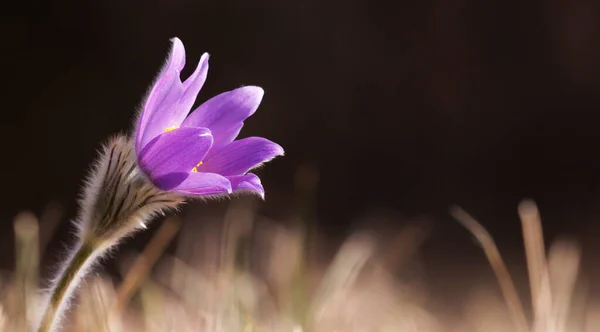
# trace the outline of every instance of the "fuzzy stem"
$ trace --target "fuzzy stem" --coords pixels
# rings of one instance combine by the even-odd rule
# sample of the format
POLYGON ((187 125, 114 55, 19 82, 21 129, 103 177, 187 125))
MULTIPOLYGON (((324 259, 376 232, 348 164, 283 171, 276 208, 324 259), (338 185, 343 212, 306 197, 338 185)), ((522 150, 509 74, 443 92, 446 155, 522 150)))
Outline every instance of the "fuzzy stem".
POLYGON ((46 332, 53 331, 54 327, 58 325, 62 312, 67 306, 68 301, 75 288, 86 272, 88 266, 93 263, 95 250, 93 246, 88 243, 84 242, 69 261, 67 266, 60 276, 52 289, 51 296, 44 313, 43 317, 39 326, 38 332, 46 332))

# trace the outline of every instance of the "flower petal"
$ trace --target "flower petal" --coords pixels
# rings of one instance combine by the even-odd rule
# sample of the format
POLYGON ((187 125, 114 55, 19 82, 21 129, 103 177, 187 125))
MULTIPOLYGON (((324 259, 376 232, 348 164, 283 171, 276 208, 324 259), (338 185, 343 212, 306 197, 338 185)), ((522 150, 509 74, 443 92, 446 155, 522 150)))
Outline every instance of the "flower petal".
POLYGON ((256 166, 284 153, 283 148, 277 144, 261 137, 251 137, 235 141, 219 150, 219 152, 210 155, 206 157, 199 171, 217 173, 227 176, 240 175, 244 174, 256 166))
MULTIPOLYGON (((192 75, 183 83, 184 92, 179 102, 177 107, 186 111, 181 113, 179 118, 175 119, 178 121, 175 125, 179 126, 182 123, 192 107, 196 99, 199 92, 206 81, 209 66, 208 62, 209 58, 209 53, 204 53, 200 59, 196 69, 192 75)), ((195 126, 199 128, 204 126, 195 126)))
POLYGON ((264 199, 264 189, 261 183, 260 179, 256 174, 249 173, 245 175, 235 176, 229 176, 228 179, 230 180, 233 191, 244 191, 248 190, 254 192, 258 194, 264 199))
MULTIPOLYGON (((144 114, 150 114, 144 128, 140 127, 138 135, 143 135, 137 144, 138 152, 148 142, 165 131, 165 129, 173 127, 179 127, 185 119, 194 103, 199 92, 205 82, 208 70, 208 62, 209 56, 206 52, 201 58, 194 73, 182 84, 180 77, 180 72, 183 66, 169 66, 157 83, 152 91, 144 108, 144 114)), ((185 51, 182 43, 178 39, 174 39, 173 53, 178 52, 185 58, 185 51)), ((185 64, 185 59, 183 59, 183 64, 185 64)))
POLYGON ((169 191, 176 187, 186 180, 190 173, 178 172, 176 173, 170 173, 163 175, 155 177, 153 180, 154 185, 164 191, 169 191))
POLYGON ((222 93, 210 99, 201 105, 188 116, 181 126, 188 127, 205 127, 210 129, 213 134, 215 146, 230 143, 236 138, 243 125, 243 121, 253 114, 261 103, 264 93, 262 88, 255 86, 247 86, 222 93))
MULTIPOLYGON (((160 135, 146 145, 138 156, 138 160, 141 167, 153 181, 170 173, 188 173, 198 163, 205 157, 212 144, 212 137, 208 128, 179 128, 160 135)), ((168 190, 161 187, 161 189, 168 190)))
POLYGON ((172 189, 183 194, 192 195, 210 195, 226 193, 231 193, 232 189, 230 181, 225 177, 215 173, 189 172, 188 177, 172 189))
POLYGON ((138 153, 145 144, 165 129, 163 127, 160 132, 156 132, 156 128, 149 128, 152 121, 155 115, 158 111, 168 107, 179 100, 182 92, 182 88, 179 77, 180 72, 185 64, 185 49, 183 43, 178 38, 174 38, 171 40, 173 44, 167 61, 163 66, 145 101, 139 121, 136 138, 136 149, 138 153))

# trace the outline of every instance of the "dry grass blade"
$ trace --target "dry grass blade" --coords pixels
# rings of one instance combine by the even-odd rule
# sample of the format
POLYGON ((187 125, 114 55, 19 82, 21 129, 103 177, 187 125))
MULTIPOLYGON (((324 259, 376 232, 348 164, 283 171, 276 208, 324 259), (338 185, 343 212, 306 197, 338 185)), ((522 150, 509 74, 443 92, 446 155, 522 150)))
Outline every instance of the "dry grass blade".
POLYGON ((531 298, 533 310, 536 314, 544 310, 537 305, 546 303, 548 299, 548 294, 542 295, 539 293, 542 291, 541 284, 543 276, 546 270, 547 263, 546 259, 544 241, 541 221, 538 209, 534 201, 526 200, 519 204, 518 210, 522 225, 522 229, 524 241, 530 286, 531 298), (546 298, 544 302, 537 301, 541 296, 546 298))
POLYGON ((540 277, 541 277, 539 285, 539 292, 537 298, 532 299, 534 311, 533 316, 532 332, 551 332, 550 325, 552 318, 552 306, 553 302, 550 277, 546 266, 544 268, 540 277))
POLYGON ((527 321, 522 304, 519 298, 518 293, 506 266, 493 240, 487 230, 471 216, 461 208, 456 206, 451 208, 450 212, 452 216, 473 234, 481 244, 489 262, 494 272, 499 283, 504 297, 507 303, 516 331, 525 332, 529 330, 527 321))
POLYGON ((120 319, 113 317, 114 313, 110 312, 110 306, 114 299, 114 290, 113 285, 108 278, 100 276, 95 276, 90 279, 82 290, 80 295, 78 311, 75 317, 74 327, 74 331, 104 332, 118 332, 123 330, 120 319))
POLYGON ((563 241, 558 242, 551 247, 549 255, 549 263, 548 268, 552 289, 553 306, 552 307, 552 331, 557 332, 567 332, 567 320, 569 316, 573 294, 579 273, 580 255, 581 257, 579 245, 571 241, 563 241))
POLYGON ((523 237, 530 284, 531 302, 533 310, 533 320, 532 331, 537 332, 545 332, 554 331, 550 328, 553 315, 552 312, 553 300, 550 277, 548 270, 548 263, 546 257, 542 225, 538 209, 535 203, 529 200, 525 200, 518 206, 518 212, 521 220, 523 237))
POLYGON ((347 290, 354 284, 363 268, 371 257, 374 251, 374 244, 371 237, 361 234, 356 234, 345 242, 336 255, 333 262, 328 268, 323 279, 320 284, 310 305, 308 317, 309 324, 314 324, 318 322, 324 310, 327 306, 327 301, 336 295, 347 290))
POLYGON ((114 306, 115 313, 121 312, 127 304, 133 293, 139 286, 144 279, 148 274, 151 268, 162 254, 167 246, 175 236, 180 227, 180 223, 178 219, 173 217, 165 220, 148 245, 134 263, 125 278, 122 285, 118 289, 114 306))
POLYGON ((27 324, 31 319, 32 314, 31 310, 35 306, 36 292, 38 284, 39 244, 39 230, 38 221, 35 215, 29 212, 22 212, 15 217, 14 228, 16 239, 16 271, 15 278, 18 295, 17 305, 20 316, 17 321, 17 330, 28 330, 27 324))

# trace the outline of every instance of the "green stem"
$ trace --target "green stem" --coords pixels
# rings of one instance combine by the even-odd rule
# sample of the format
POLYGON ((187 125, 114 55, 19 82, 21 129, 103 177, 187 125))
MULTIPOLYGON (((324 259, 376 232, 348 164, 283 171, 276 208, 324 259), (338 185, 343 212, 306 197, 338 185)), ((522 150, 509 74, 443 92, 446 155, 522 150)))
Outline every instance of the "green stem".
POLYGON ((88 267, 93 261, 94 247, 84 242, 69 262, 65 269, 60 276, 53 289, 51 295, 49 302, 45 310, 43 317, 39 326, 38 332, 47 332, 52 331, 54 326, 57 325, 61 317, 62 311, 66 308, 70 296, 85 273, 88 267))

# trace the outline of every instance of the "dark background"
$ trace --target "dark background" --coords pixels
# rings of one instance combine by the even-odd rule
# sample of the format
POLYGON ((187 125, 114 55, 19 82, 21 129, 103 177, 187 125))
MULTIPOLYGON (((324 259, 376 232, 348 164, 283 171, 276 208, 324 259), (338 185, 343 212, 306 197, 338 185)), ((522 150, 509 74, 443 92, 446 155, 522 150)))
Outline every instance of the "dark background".
POLYGON ((188 57, 184 76, 189 75, 203 52, 211 53, 209 76, 198 102, 226 90, 249 84, 262 86, 267 92, 259 111, 247 121, 242 136, 266 136, 286 148, 286 155, 259 171, 268 193, 262 212, 283 221, 293 212, 293 179, 298 166, 306 162, 318 167, 320 178, 316 201, 318 221, 327 235, 346 234, 356 216, 373 207, 391 208, 399 212, 399 221, 423 216, 435 221, 433 251, 474 250, 466 232, 446 214, 448 206, 456 202, 479 218, 507 249, 518 245, 520 237, 516 206, 523 197, 535 198, 542 210, 548 236, 570 233, 584 237, 594 233, 600 195, 600 170, 598 118, 600 103, 600 3, 591 1, 478 1, 472 0, 402 1, 335 0, 284 1, 278 0, 228 1, 77 1, 73 0, 23 4, 21 8, 5 8, 0 19, 2 78, 2 118, 0 125, 2 192, 1 220, 5 231, 10 232, 12 217, 23 208, 39 212, 48 201, 59 201, 72 217, 81 182, 101 143, 112 133, 128 130, 141 99, 160 68, 170 47, 169 39, 177 35, 185 44, 188 57))

